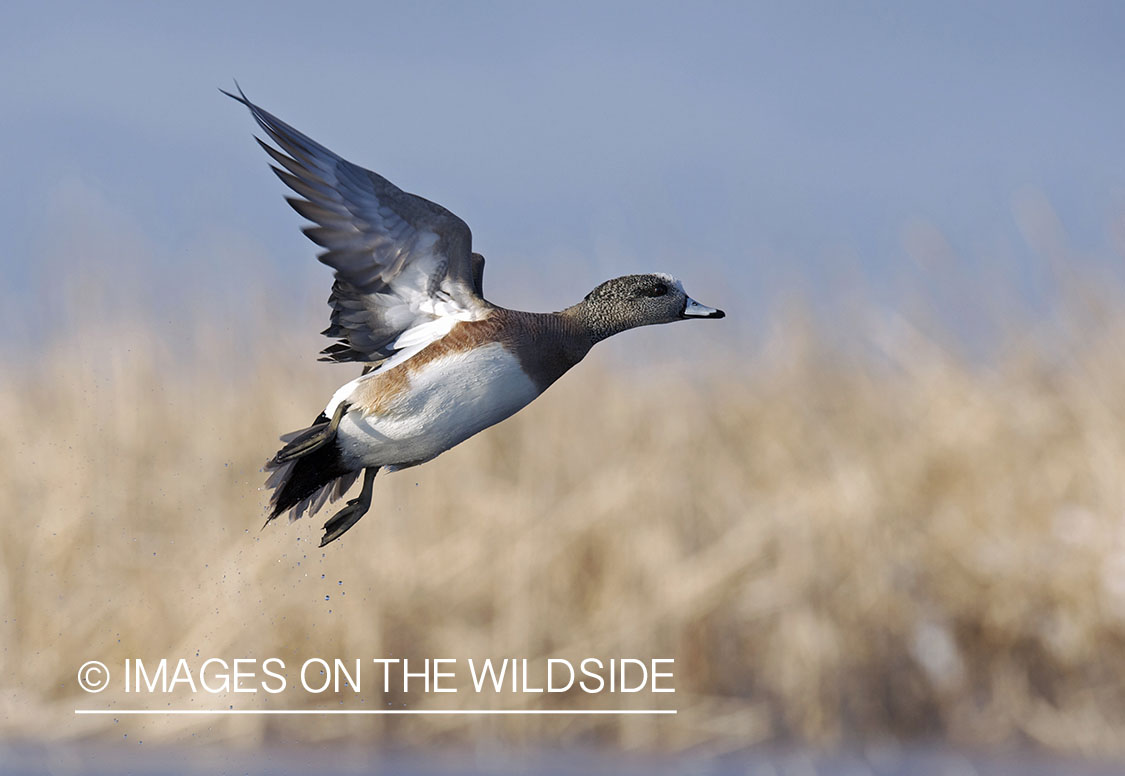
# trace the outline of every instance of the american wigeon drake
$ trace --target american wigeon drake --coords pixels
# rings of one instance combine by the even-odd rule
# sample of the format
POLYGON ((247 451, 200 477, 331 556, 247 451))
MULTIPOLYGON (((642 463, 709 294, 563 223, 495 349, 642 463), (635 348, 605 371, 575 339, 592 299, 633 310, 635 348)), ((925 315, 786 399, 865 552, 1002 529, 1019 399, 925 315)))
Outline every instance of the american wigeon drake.
POLYGON ((439 205, 403 191, 379 175, 350 163, 250 102, 239 89, 239 95, 227 94, 245 105, 278 149, 257 140, 277 165, 272 170, 299 196, 287 198, 294 210, 314 224, 303 232, 325 250, 318 259, 335 270, 330 326, 322 333, 338 341, 324 350, 322 360, 364 363, 363 374, 339 388, 312 426, 281 437, 286 444, 267 465, 271 493, 269 521, 288 512, 292 521, 342 496, 363 471, 362 493, 325 523, 321 547, 341 536, 369 510, 375 474, 381 469, 395 471, 424 463, 523 408, 586 355, 595 343, 629 328, 696 318, 723 318, 724 313, 688 298, 679 280, 667 274, 627 275, 600 284, 578 304, 556 313, 531 313, 500 308, 482 298, 483 256, 472 252, 470 229, 461 219, 439 205))

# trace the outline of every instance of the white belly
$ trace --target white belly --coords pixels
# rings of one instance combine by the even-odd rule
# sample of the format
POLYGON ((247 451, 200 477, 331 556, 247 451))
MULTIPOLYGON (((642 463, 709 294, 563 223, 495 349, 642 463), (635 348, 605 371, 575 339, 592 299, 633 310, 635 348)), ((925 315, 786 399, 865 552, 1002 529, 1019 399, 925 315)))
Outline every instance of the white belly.
POLYGON ((521 370, 517 360, 497 342, 484 347, 434 360, 411 376, 409 388, 393 399, 386 411, 376 415, 349 411, 340 422, 338 437, 346 460, 354 465, 386 467, 390 470, 431 459, 480 431, 508 417, 538 396, 538 388, 521 370))

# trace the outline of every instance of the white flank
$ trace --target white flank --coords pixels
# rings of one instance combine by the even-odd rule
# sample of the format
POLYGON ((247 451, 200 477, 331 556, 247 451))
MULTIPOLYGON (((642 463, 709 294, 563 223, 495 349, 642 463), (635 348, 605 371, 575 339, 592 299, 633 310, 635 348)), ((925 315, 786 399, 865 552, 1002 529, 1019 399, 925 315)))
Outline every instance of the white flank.
MULTIPOLYGON (((517 360, 500 343, 493 343, 467 352, 452 354, 429 363, 411 377, 410 387, 396 398, 384 414, 363 416, 356 412, 346 413, 338 430, 342 449, 351 463, 367 466, 384 466, 393 471, 399 465, 418 463, 431 459, 480 431, 510 416, 534 399, 540 393, 537 387, 521 369, 517 360)), ((357 380, 339 390, 330 407, 347 397, 357 380)))
POLYGON ((400 365, 449 333, 458 322, 477 320, 488 314, 484 308, 467 309, 456 304, 444 288, 432 297, 419 290, 426 287, 428 276, 421 272, 420 266, 410 265, 405 272, 390 285, 397 292, 394 296, 383 294, 375 295, 396 318, 416 321, 413 325, 403 330, 391 346, 395 352, 374 370, 351 381, 336 391, 324 411, 328 417, 332 417, 338 405, 348 397, 359 383, 400 365), (435 317, 429 318, 419 318, 423 314, 435 317), (394 305, 390 300, 403 300, 394 305), (417 289, 411 284, 420 284, 417 289))

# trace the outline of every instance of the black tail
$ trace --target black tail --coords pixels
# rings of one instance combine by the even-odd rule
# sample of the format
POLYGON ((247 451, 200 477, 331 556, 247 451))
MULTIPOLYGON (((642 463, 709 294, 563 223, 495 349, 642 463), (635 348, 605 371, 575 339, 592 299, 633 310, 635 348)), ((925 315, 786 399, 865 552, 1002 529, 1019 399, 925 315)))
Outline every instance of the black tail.
MULTIPOLYGON (((335 438, 297 458, 281 463, 275 458, 266 464, 266 471, 273 471, 267 481, 267 487, 274 489, 270 502, 270 512, 267 522, 290 510, 295 510, 290 519, 298 519, 307 511, 310 515, 329 501, 341 497, 354 482, 359 472, 345 467, 335 438)), ((288 443, 285 449, 327 428, 328 418, 322 413, 315 423, 308 428, 285 435, 282 439, 288 443)))

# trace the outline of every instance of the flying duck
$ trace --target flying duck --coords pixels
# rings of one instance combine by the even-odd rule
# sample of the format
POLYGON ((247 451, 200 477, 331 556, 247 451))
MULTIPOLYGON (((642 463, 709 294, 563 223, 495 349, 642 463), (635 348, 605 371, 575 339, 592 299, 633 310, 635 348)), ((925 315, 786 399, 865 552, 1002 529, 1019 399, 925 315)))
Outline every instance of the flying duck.
POLYGON ((311 224, 302 231, 324 250, 318 260, 334 269, 329 327, 322 333, 336 341, 322 352, 322 361, 362 363, 364 373, 339 388, 311 426, 280 437, 285 444, 266 465, 271 493, 267 523, 285 513, 294 521, 343 496, 363 472, 362 492, 324 524, 322 547, 347 532, 370 508, 374 478, 380 469, 392 472, 424 463, 523 408, 584 357, 595 343, 633 327, 699 318, 724 318, 724 313, 688 298, 680 281, 664 273, 626 275, 602 283, 577 304, 556 313, 532 313, 501 308, 485 300, 482 290, 484 257, 472 251, 471 231, 464 221, 440 205, 401 190, 380 175, 350 163, 248 100, 240 88, 237 95, 222 91, 245 106, 276 147, 255 138, 275 163, 272 171, 298 195, 286 201, 311 224))

